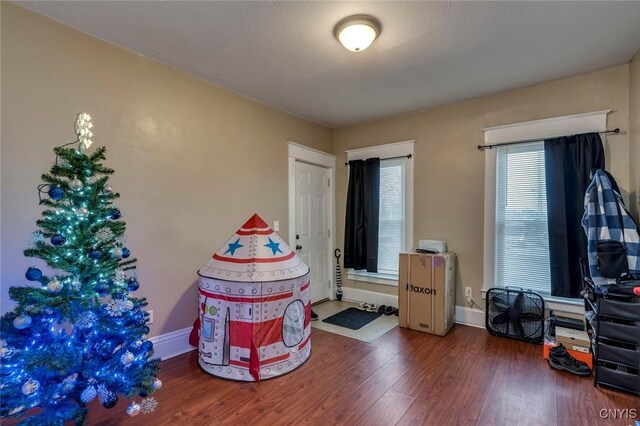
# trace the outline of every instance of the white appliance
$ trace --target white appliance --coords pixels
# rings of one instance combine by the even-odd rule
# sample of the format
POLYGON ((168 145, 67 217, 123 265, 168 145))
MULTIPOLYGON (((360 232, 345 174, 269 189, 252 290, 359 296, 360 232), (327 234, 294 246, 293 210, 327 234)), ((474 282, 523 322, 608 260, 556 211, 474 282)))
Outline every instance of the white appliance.
POLYGON ((420 240, 417 251, 425 251, 435 253, 442 253, 447 251, 447 246, 445 241, 437 240, 420 240))

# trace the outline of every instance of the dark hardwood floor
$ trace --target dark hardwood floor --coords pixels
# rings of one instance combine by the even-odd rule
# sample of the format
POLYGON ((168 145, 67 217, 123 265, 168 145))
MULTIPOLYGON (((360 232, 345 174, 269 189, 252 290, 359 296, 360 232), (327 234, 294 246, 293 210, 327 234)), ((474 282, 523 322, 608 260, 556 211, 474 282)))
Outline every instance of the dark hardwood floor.
POLYGON ((640 398, 610 389, 594 387, 591 379, 551 370, 541 356, 542 347, 490 336, 485 330, 458 325, 444 338, 397 327, 372 343, 366 343, 314 329, 312 333, 313 354, 306 364, 286 376, 257 383, 239 383, 219 379, 206 374, 197 366, 197 354, 192 352, 164 362, 161 376, 165 386, 155 395, 160 403, 156 412, 131 418, 125 415, 125 400, 109 411, 94 404, 88 420, 90 425, 142 424, 163 425, 195 425, 238 424, 387 425, 631 425, 633 420, 604 420, 598 415, 601 409, 637 409, 640 417, 640 398))

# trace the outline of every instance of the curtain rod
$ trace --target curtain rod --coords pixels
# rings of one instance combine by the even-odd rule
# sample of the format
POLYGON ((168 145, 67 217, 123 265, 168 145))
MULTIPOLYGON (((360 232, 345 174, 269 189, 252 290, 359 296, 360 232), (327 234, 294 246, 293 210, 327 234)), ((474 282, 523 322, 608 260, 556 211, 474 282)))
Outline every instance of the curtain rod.
MULTIPOLYGON (((500 143, 493 144, 479 145, 477 147, 478 150, 491 149, 497 146, 504 146, 521 144, 526 143, 542 141, 542 140, 551 138, 553 137, 549 137, 545 138, 541 138, 522 140, 517 140, 500 143)), ((621 132, 619 128, 614 128, 616 129, 597 132, 595 133, 604 134, 613 133, 617 134, 621 132)), ((563 137, 561 136, 555 136, 552 138, 563 137)))
MULTIPOLYGON (((412 154, 408 154, 408 155, 399 156, 384 158, 380 158, 380 160, 389 160, 396 159, 405 158, 409 159, 412 158, 412 154)), ((345 162, 345 166, 347 166, 350 164, 347 162, 345 162)))

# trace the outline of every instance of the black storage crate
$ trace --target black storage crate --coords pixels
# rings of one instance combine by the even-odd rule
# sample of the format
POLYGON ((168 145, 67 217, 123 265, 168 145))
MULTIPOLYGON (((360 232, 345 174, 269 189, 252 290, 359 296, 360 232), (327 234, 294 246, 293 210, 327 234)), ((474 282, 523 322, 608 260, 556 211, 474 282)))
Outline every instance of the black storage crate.
POLYGON ((604 363, 599 363, 596 367, 596 376, 598 379, 598 384, 602 384, 623 390, 635 393, 640 395, 640 377, 637 370, 626 369, 614 364, 604 363))
POLYGON ((599 302, 599 309, 598 314, 604 317, 617 318, 629 321, 633 321, 640 322, 640 303, 634 303, 630 297, 625 300, 621 300, 620 298, 613 298, 602 298, 599 302))
POLYGON ((640 348, 637 346, 623 344, 619 342, 603 339, 602 338, 597 346, 598 351, 597 356, 598 360, 605 362, 618 364, 627 367, 640 370, 640 348))
POLYGON ((615 285, 596 287, 588 278, 585 282, 585 312, 588 326, 592 333, 592 349, 594 360, 594 385, 605 385, 640 395, 640 299, 634 295, 616 290, 615 285))

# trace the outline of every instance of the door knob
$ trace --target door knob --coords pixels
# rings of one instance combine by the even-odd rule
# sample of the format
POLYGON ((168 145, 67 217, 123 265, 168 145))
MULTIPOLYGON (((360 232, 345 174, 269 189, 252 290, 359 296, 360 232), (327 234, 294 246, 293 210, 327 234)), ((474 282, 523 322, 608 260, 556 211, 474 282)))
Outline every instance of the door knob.
POLYGON ((297 244, 296 246, 296 250, 301 250, 303 247, 301 245, 297 244))
POLYGON ((296 240, 300 239, 300 238, 299 234, 296 234, 296 238, 295 236, 296 240))

